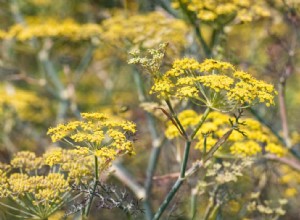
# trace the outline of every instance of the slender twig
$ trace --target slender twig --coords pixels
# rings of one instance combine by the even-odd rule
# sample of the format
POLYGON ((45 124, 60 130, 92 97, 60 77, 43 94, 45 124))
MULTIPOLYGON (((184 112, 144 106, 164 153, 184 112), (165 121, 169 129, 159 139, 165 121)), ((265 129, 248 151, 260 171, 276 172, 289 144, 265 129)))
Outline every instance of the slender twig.
POLYGON ((215 197, 217 192, 218 186, 216 186, 213 191, 213 193, 212 197, 211 197, 209 202, 206 208, 205 215, 204 213, 204 218, 202 219, 207 220, 208 220, 208 219, 210 216, 216 204, 215 203, 215 197))
POLYGON ((99 170, 98 163, 98 157, 96 156, 94 156, 95 161, 94 162, 94 185, 92 193, 90 196, 90 198, 88 204, 86 208, 85 216, 88 217, 88 216, 90 212, 93 200, 95 194, 99 179, 99 172, 98 168, 99 170))
POLYGON ((187 17, 189 22, 194 28, 194 30, 198 39, 202 46, 205 53, 206 57, 211 57, 212 53, 212 52, 208 45, 204 39, 201 32, 200 25, 197 24, 195 19, 192 17, 191 13, 187 10, 185 6, 182 2, 183 1, 179 0, 181 10, 182 10, 187 17))
POLYGON ((209 151, 205 156, 204 158, 204 162, 205 162, 211 158, 214 154, 220 147, 221 146, 225 143, 231 134, 233 132, 234 128, 232 128, 224 134, 218 141, 209 151))
POLYGON ((152 141, 153 150, 151 151, 148 168, 147 169, 147 175, 145 185, 146 194, 148 197, 151 193, 151 192, 153 181, 153 177, 156 166, 158 162, 158 156, 160 153, 161 148, 166 140, 167 139, 163 139, 163 141, 156 142, 158 141, 156 140, 152 141))
POLYGON ((199 130, 206 119, 208 115, 210 112, 210 108, 208 107, 205 111, 200 121, 196 127, 196 128, 192 134, 191 137, 191 139, 195 139, 194 138, 199 130))
POLYGON ((180 128, 177 121, 179 121, 177 117, 177 120, 173 119, 178 116, 174 116, 176 117, 170 115, 164 108, 160 107, 156 107, 155 109, 160 109, 167 117, 173 124, 177 129, 182 136, 186 139, 186 135, 183 132, 182 125, 180 128))
POLYGON ((164 1, 166 0, 158 0, 158 2, 162 8, 166 11, 171 15, 176 18, 178 17, 178 16, 175 10, 171 7, 170 8, 170 4, 168 0, 164 1))
POLYGON ((93 57, 93 53, 96 47, 96 46, 92 44, 93 45, 89 45, 87 49, 78 66, 75 71, 76 76, 74 81, 75 83, 79 81, 82 75, 85 71, 90 63, 93 57))
POLYGON ((213 49, 214 47, 218 42, 219 37, 222 32, 223 27, 216 27, 218 28, 214 28, 212 33, 211 40, 209 45, 212 51, 212 47, 213 49))
POLYGON ((173 198, 182 184, 184 180, 184 178, 178 178, 177 180, 167 195, 159 208, 153 218, 153 220, 157 220, 160 219, 161 216, 173 198))
POLYGON ((183 133, 184 138, 187 140, 188 140, 188 136, 180 121, 179 120, 177 115, 173 108, 171 103, 170 100, 165 100, 166 103, 172 115, 172 119, 173 117, 175 121, 177 125, 178 126, 174 125, 177 127, 179 127, 180 130, 179 131, 182 135, 183 133))
POLYGON ((59 78, 56 70, 53 64, 49 59, 49 51, 51 47, 51 44, 49 40, 45 40, 44 43, 43 47, 39 54, 39 60, 48 76, 51 81, 56 89, 60 92, 64 90, 64 87, 59 78))
POLYGON ((279 140, 285 145, 286 144, 284 140, 274 128, 272 125, 271 125, 260 115, 259 114, 256 110, 251 107, 249 108, 248 109, 253 116, 261 123, 270 129, 270 130, 278 139, 279 140))
POLYGON ((287 114, 285 98, 285 91, 286 81, 288 77, 291 73, 291 67, 286 66, 284 74, 280 77, 278 88, 279 107, 280 112, 281 122, 283 134, 284 139, 287 146, 289 149, 291 146, 291 144, 289 136, 289 131, 287 118, 287 114))
POLYGON ((190 150, 191 142, 192 141, 187 141, 186 144, 185 148, 184 153, 182 164, 180 172, 180 178, 184 178, 185 176, 186 168, 188 160, 190 150))
POLYGON ((180 172, 174 172, 176 173, 171 173, 164 175, 159 176, 155 176, 154 175, 153 180, 159 180, 157 181, 168 179, 178 178, 180 176, 180 172))
POLYGON ((117 162, 114 162, 111 167, 109 171, 117 178, 129 188, 131 189, 138 199, 144 199, 145 197, 145 189, 139 184, 135 181, 133 176, 123 167, 121 163, 117 162))
POLYGON ((284 157, 277 157, 276 155, 270 154, 266 154, 268 155, 264 155, 264 157, 270 160, 279 162, 283 164, 287 165, 297 171, 300 171, 300 163, 299 163, 297 159, 297 161, 290 158, 284 157))
POLYGON ((18 6, 18 1, 16 0, 12 0, 11 3, 10 8, 11 6, 11 10, 14 16, 14 18, 17 23, 24 24, 24 19, 21 13, 20 14, 19 4, 18 6))
POLYGON ((7 205, 4 203, 0 202, 0 206, 1 205, 10 209, 20 212, 32 217, 34 216, 34 214, 27 212, 26 212, 23 210, 16 208, 13 207, 9 205, 7 205))
POLYGON ((197 186, 195 189, 194 187, 191 191, 191 220, 194 220, 196 216, 197 208, 197 186))

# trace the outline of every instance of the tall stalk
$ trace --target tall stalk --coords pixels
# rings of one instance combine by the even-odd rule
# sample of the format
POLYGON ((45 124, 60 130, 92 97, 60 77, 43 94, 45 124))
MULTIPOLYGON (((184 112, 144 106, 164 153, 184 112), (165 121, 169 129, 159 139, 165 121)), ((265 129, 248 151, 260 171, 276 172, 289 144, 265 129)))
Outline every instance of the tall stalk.
MULTIPOLYGON (((205 121, 210 112, 210 108, 207 108, 200 120, 191 136, 186 139, 186 140, 183 159, 181 164, 180 175, 167 195, 159 208, 153 218, 153 220, 158 220, 161 216, 173 198, 176 194, 183 183, 185 179, 185 176, 187 164, 189 156, 189 154, 191 143, 193 139, 205 121)), ((177 123, 180 123, 179 127, 183 129, 183 127, 178 119, 178 121, 176 120, 177 123)), ((185 130, 183 134, 186 134, 185 130)), ((172 110, 170 109, 170 111, 174 111, 172 110)))
MULTIPOLYGON (((149 200, 150 195, 152 190, 153 176, 155 172, 160 154, 163 143, 160 139, 160 137, 156 127, 156 122, 154 116, 149 113, 146 113, 146 117, 150 133, 152 140, 152 148, 147 168, 146 175, 146 179, 144 184, 145 190, 145 197, 143 201, 143 205, 145 210, 145 216, 147 220, 151 220, 153 216, 151 204, 149 200)), ((132 72, 134 72, 134 80, 137 88, 139 100, 140 102, 144 102, 148 100, 147 99, 144 89, 142 80, 139 72, 136 69, 132 72)))
POLYGON ((90 212, 94 196, 97 186, 99 178, 99 173, 98 168, 99 170, 98 164, 98 160, 97 156, 93 156, 95 157, 94 166, 94 185, 92 193, 90 196, 90 199, 88 205, 86 209, 85 215, 87 218, 90 212))

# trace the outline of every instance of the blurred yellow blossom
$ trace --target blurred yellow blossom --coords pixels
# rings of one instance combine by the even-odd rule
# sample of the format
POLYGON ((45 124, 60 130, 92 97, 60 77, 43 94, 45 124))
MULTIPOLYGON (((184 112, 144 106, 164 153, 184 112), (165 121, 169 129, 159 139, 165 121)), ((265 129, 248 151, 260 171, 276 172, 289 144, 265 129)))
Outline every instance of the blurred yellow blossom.
POLYGON ((141 48, 148 49, 154 47, 162 42, 168 42, 174 47, 178 49, 182 48, 186 43, 185 35, 187 34, 188 28, 182 20, 171 18, 166 16, 160 12, 153 12, 147 14, 133 15, 126 18, 126 20, 124 16, 114 16, 108 19, 104 20, 101 26, 103 29, 102 39, 118 49, 122 48, 127 47, 127 49, 132 48, 141 48))
POLYGON ((9 84, 5 86, 0 86, 0 115, 3 114, 6 109, 5 106, 12 108, 18 115, 22 120, 26 121, 39 122, 43 122, 46 118, 50 116, 50 111, 49 107, 47 100, 41 98, 35 93, 31 91, 21 89, 13 87, 13 86, 9 84))
POLYGON ((268 6, 264 1, 260 0, 257 1, 253 0, 205 0, 201 1, 195 0, 173 0, 172 6, 177 9, 179 8, 183 8, 188 11, 194 13, 197 18, 203 21, 208 22, 214 22, 216 21, 222 23, 230 21, 235 18, 237 21, 246 22, 250 22, 257 19, 262 18, 268 17, 271 15, 271 11, 268 6))
POLYGON ((295 197, 298 193, 297 189, 295 188, 287 188, 284 193, 285 193, 285 196, 288 197, 295 197))
MULTIPOLYGON (((231 154, 241 156, 254 156, 261 153, 266 152, 274 154, 278 156, 284 156, 288 151, 281 145, 279 140, 273 135, 269 129, 261 124, 257 121, 251 118, 243 118, 242 120, 246 125, 240 125, 240 129, 246 136, 237 131, 232 132, 222 150, 226 152, 225 148, 229 149, 231 154)), ((199 141, 195 145, 195 149, 203 149, 204 139, 203 135, 206 135, 206 146, 208 151, 228 130, 231 126, 229 120, 234 120, 234 118, 226 114, 214 111, 210 113, 206 120, 200 129, 197 135, 199 141)), ((192 131, 197 124, 201 120, 201 115, 192 110, 186 110, 179 113, 178 117, 186 131, 192 131)), ((181 135, 173 123, 169 121, 165 132, 167 138, 172 139, 181 135)))
POLYGON ((285 165, 281 165, 279 169, 281 173, 280 181, 285 187, 285 193, 284 191, 285 196, 290 197, 294 197, 298 195, 298 187, 300 183, 300 173, 296 170, 295 170, 290 167, 285 165))
POLYGON ((27 172, 38 169, 42 166, 42 159, 41 157, 37 157, 34 152, 26 151, 21 151, 16 153, 11 161, 11 166, 14 168, 18 168, 27 172))
POLYGON ((9 164, 1 164, 0 169, 0 198, 10 197, 12 201, 21 206, 21 214, 27 213, 23 218, 44 219, 51 215, 63 205, 70 194, 72 184, 89 183, 93 178, 93 155, 90 155, 89 150, 83 147, 72 149, 69 150, 57 148, 51 149, 43 154, 41 157, 37 157, 33 152, 23 151, 16 153, 9 164), (22 207, 22 203, 24 205, 26 202, 26 207, 22 207))
POLYGON ((100 25, 91 23, 84 24, 80 24, 71 19, 62 20, 58 20, 54 18, 52 18, 28 17, 27 20, 27 24, 23 26, 24 25, 17 24, 11 27, 6 33, 2 34, 2 38, 6 39, 10 39, 14 38, 20 41, 25 41, 29 40, 33 38, 46 38, 50 37, 55 38, 64 38, 68 40, 76 41, 85 40, 89 40, 96 36, 98 38, 101 33, 101 29, 100 25))

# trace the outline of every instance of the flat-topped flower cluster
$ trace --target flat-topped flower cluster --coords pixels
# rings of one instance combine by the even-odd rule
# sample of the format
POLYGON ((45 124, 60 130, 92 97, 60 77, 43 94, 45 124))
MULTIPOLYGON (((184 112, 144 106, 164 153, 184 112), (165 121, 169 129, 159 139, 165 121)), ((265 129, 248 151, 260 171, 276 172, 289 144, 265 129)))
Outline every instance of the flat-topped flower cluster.
POLYGON ((192 58, 186 58, 175 60, 173 63, 172 68, 162 74, 159 68, 164 56, 166 44, 161 44, 157 50, 149 50, 150 57, 140 57, 139 51, 132 51, 131 54, 134 57, 128 61, 133 64, 139 64, 149 72, 153 78, 153 84, 150 90, 150 94, 154 94, 160 99, 166 99, 175 98, 180 100, 184 99, 188 99, 199 105, 204 105, 216 110, 227 111, 231 111, 238 108, 246 108, 258 103, 264 103, 269 106, 274 104, 274 97, 277 93, 272 85, 257 79, 245 72, 236 68, 231 63, 210 59, 206 59, 202 63, 192 58))
POLYGON ((94 155, 101 158, 102 166, 106 166, 119 155, 128 154, 134 154, 133 143, 134 142, 130 139, 136 131, 136 125, 132 122, 123 120, 111 119, 106 115, 101 113, 82 113, 81 115, 83 119, 82 121, 72 121, 68 123, 64 124, 60 124, 55 127, 48 130, 48 133, 51 137, 53 142, 61 140, 72 144, 76 142, 76 146, 80 146, 80 151, 83 149, 91 155, 94 155))
POLYGON ((0 198, 3 199, 9 198, 15 203, 15 207, 19 207, 19 214, 22 218, 39 219, 45 219, 63 206, 71 194, 71 188, 72 184, 87 183, 93 179, 93 157, 80 154, 75 150, 58 149, 51 149, 41 156, 37 156, 34 152, 26 151, 21 151, 15 154, 9 164, 0 163, 0 198))
POLYGON ((71 195, 71 186, 82 184, 88 185, 95 179, 93 170, 105 171, 111 165, 112 161, 118 156, 126 154, 134 154, 133 143, 132 137, 136 131, 136 127, 134 123, 125 120, 113 119, 102 113, 81 113, 83 121, 72 121, 49 129, 48 133, 54 142, 61 140, 67 142, 73 147, 72 149, 54 148, 47 151, 41 156, 29 151, 21 151, 16 153, 9 164, 4 164, 0 163, 0 198, 10 198, 20 207, 20 212, 24 218, 45 219, 61 207, 71 195), (94 163, 95 157, 99 161, 99 165, 94 163))

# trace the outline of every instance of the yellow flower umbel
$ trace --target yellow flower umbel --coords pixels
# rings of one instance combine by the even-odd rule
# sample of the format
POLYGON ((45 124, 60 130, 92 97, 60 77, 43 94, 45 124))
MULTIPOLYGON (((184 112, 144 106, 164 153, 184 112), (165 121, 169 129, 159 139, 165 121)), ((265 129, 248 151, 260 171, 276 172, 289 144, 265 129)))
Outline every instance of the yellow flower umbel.
POLYGON ((11 159, 11 164, 12 168, 16 168, 20 169, 21 172, 24 171, 28 173, 31 171, 41 168, 42 164, 42 159, 41 157, 37 157, 34 152, 26 151, 21 151, 17 153, 16 154, 12 160, 11 159))
POLYGON ((62 21, 52 18, 45 18, 31 17, 26 19, 28 25, 24 26, 17 24, 13 26, 6 32, 0 33, 0 39, 15 39, 19 41, 26 41, 36 37, 37 39, 44 38, 58 38, 70 40, 75 41, 89 40, 96 36, 98 39, 101 32, 101 28, 100 25, 91 23, 87 24, 80 24, 71 19, 67 19, 62 21))
MULTIPOLYGON (((176 54, 182 50, 186 44, 186 36, 188 32, 188 27, 182 20, 171 18, 159 12, 153 12, 146 14, 134 15, 126 17, 121 15, 111 17, 111 18, 104 20, 101 26, 103 30, 103 32, 101 36, 106 45, 110 45, 110 53, 115 48, 113 56, 117 54, 127 57, 127 51, 136 48, 143 50, 155 47, 162 42, 168 42, 173 50, 171 53, 176 54)), ((103 54, 103 47, 98 51, 103 54)))
MULTIPOLYGON (((241 156, 255 156, 262 153, 270 153, 281 157, 287 153, 286 149, 281 145, 279 140, 271 133, 269 129, 262 125, 256 120, 249 118, 244 118, 243 121, 245 125, 240 125, 241 132, 244 132, 245 136, 236 130, 232 132, 222 150, 223 153, 229 152, 234 155, 241 156)), ((230 126, 229 119, 233 120, 233 118, 225 114, 218 112, 211 112, 200 129, 196 137, 199 141, 194 147, 203 151, 204 141, 203 135, 207 134, 206 137, 206 151, 210 150, 213 145, 227 132, 231 125, 230 126)), ((195 126, 201 117, 202 116, 191 110, 185 110, 178 115, 178 117, 181 121, 184 128, 188 131, 192 131, 195 126)), ((167 138, 172 139, 180 136, 180 133, 172 122, 168 122, 167 125, 166 134, 167 138)))
POLYGON ((0 84, 0 116, 4 115, 5 112, 9 109, 15 111, 20 118, 25 121, 40 123, 45 121, 45 118, 48 118, 50 115, 49 104, 45 99, 41 99, 37 94, 31 91, 21 89, 13 87, 13 86, 9 84, 5 86, 0 84))
MULTIPOLYGON (((0 203, 0 205, 4 205, 8 209, 10 214, 18 214, 21 219, 38 219, 42 220, 47 218, 59 209, 60 209, 70 195, 70 185, 75 181, 68 181, 69 173, 61 169, 60 165, 54 169, 50 166, 50 170, 44 166, 50 161, 44 160, 48 156, 37 157, 34 152, 25 151, 21 151, 14 156, 10 164, 1 164, 0 169, 0 198, 10 198, 10 202, 8 204, 0 203), (18 213, 14 212, 18 209, 18 213), (14 202, 12 207, 12 202, 14 202)), ((76 164, 76 159, 72 161, 76 164)), ((81 164, 84 166, 85 162, 81 164)), ((7 200, 3 200, 4 203, 7 200)))
POLYGON ((50 166, 52 170, 59 166, 59 170, 67 174, 67 181, 71 184, 78 184, 82 183, 86 184, 93 179, 93 162, 94 160, 93 155, 91 155, 88 148, 84 147, 77 147, 74 149, 67 149, 69 150, 59 148, 50 150, 46 152, 43 156, 43 160, 44 164, 50 166))
POLYGON ((53 142, 60 140, 76 143, 80 148, 76 149, 80 155, 83 149, 84 152, 89 152, 90 155, 95 155, 101 159, 100 164, 105 169, 117 156, 125 154, 134 154, 133 143, 130 139, 136 131, 136 127, 134 123, 123 120, 114 120, 103 114, 99 113, 82 113, 81 115, 83 119, 82 121, 73 121, 66 124, 61 124, 48 130, 48 133, 51 137, 53 142))
POLYGON ((217 22, 222 24, 230 21, 234 19, 234 18, 239 21, 244 22, 250 22, 259 18, 270 17, 270 11, 267 6, 265 2, 261 0, 201 0, 203 1, 195 0, 174 0, 172 6, 177 9, 181 7, 190 12, 190 13, 194 13, 195 17, 202 21, 207 22, 217 22))
POLYGON ((264 103, 268 106, 274 103, 274 96, 276 92, 273 85, 264 82, 256 79, 252 76, 244 71, 238 70, 230 63, 215 60, 211 59, 207 59, 200 63, 192 58, 185 58, 174 61, 171 69, 164 74, 160 72, 160 66, 165 52, 166 44, 161 44, 157 50, 149 50, 150 57, 140 57, 138 51, 131 52, 133 58, 129 60, 129 64, 138 64, 148 71, 153 78, 153 84, 149 94, 156 94, 158 98, 167 100, 174 98, 181 100, 188 99, 197 104, 206 106, 212 109, 223 111, 232 111, 239 108, 246 108, 258 103, 264 103))
POLYGON ((274 103, 273 99, 276 92, 273 86, 262 81, 257 80, 249 74, 240 70, 236 70, 234 66, 229 63, 208 59, 201 63, 189 58, 184 58, 173 63, 173 67, 162 76, 160 80, 155 82, 150 93, 157 93, 158 96, 165 96, 174 97, 180 99, 190 99, 194 102, 201 105, 205 105, 214 109, 220 110, 231 111, 235 109, 248 107, 257 103, 264 103, 268 106, 274 103), (169 86, 163 92, 157 89, 161 83, 166 81, 169 82, 169 86))
MULTIPOLYGON (((94 167, 93 192, 89 197, 88 205, 85 208, 85 215, 88 216, 95 192, 99 179, 99 167, 101 171, 108 168, 112 161, 118 156, 126 154, 134 154, 133 141, 130 140, 136 131, 136 127, 134 123, 124 120, 110 119, 107 115, 100 113, 81 113, 83 121, 73 121, 66 124, 61 124, 48 130, 48 133, 51 137, 53 142, 60 140, 66 141, 72 145, 76 144, 76 149, 71 153, 76 155, 77 154, 81 157, 87 157, 87 159, 94 159, 94 164, 91 160, 91 168, 94 167)), ((62 168, 64 170, 69 171, 69 178, 70 180, 74 179, 75 183, 77 183, 82 174, 89 171, 81 168, 83 168, 79 163, 77 167, 70 163, 62 163, 62 168)), ((48 154, 46 161, 50 166, 56 163, 61 163, 63 158, 58 151, 49 156, 48 154), (56 159, 55 155, 60 155, 56 159)), ((81 182, 86 182, 85 180, 79 180, 81 182)))

